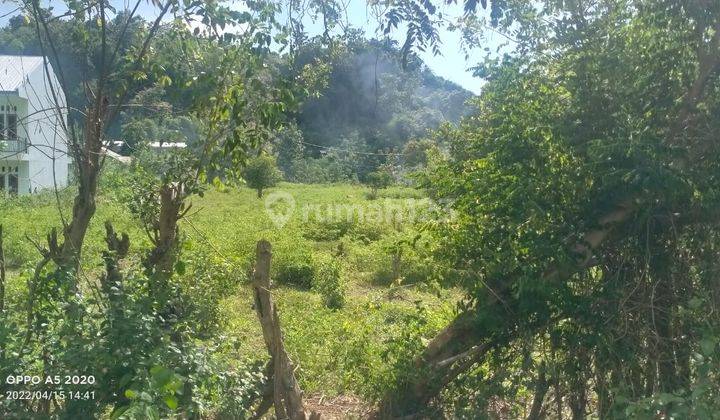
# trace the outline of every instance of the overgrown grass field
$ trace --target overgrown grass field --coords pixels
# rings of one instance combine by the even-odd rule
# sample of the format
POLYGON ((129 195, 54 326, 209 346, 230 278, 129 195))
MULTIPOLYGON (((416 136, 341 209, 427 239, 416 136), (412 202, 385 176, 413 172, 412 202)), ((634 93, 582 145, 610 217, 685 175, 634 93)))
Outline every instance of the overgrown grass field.
MULTIPOLYGON (((267 357, 258 320, 252 306, 252 296, 248 275, 254 255, 256 241, 267 238, 273 246, 272 274, 277 286, 272 293, 278 305, 288 351, 298 367, 296 374, 305 393, 326 395, 356 395, 366 400, 378 398, 394 376, 395 369, 451 318, 459 294, 434 286, 427 262, 430 252, 418 231, 418 223, 397 216, 410 206, 422 209, 426 202, 416 190, 398 187, 383 190, 378 198, 369 201, 366 188, 353 185, 308 185, 283 184, 266 192, 268 199, 258 199, 254 190, 219 186, 194 199, 189 214, 180 224, 183 246, 175 281, 179 282, 203 315, 193 328, 206 331, 207 355, 242 368, 267 357), (339 283, 318 286, 318 278, 325 263, 332 263, 340 269, 339 283), (275 224, 267 209, 291 215, 283 226, 275 224), (285 202, 269 203, 277 195, 294 200, 294 209, 285 202), (343 301, 338 305, 328 305, 328 289, 343 301)), ((11 199, 1 202, 0 222, 5 226, 6 259, 10 268, 8 297, 9 307, 23 305, 27 294, 25 283, 39 255, 33 243, 43 244, 51 228, 61 226, 61 213, 68 214, 71 207, 71 190, 57 196, 46 194, 11 199)), ((83 250, 84 283, 90 294, 102 267, 101 252, 104 248, 104 223, 111 220, 117 231, 129 233, 132 253, 126 264, 138 266, 150 243, 139 221, 131 215, 120 194, 105 194, 100 197, 97 211, 83 250)))

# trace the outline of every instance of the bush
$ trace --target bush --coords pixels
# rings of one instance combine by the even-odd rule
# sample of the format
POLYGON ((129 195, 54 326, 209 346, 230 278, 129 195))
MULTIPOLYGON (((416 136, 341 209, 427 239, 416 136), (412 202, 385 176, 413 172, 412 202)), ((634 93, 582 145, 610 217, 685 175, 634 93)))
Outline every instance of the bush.
MULTIPOLYGON (((243 278, 243 271, 240 263, 232 263, 215 253, 210 252, 202 247, 197 247, 184 253, 181 260, 176 263, 175 270, 178 275, 177 282, 182 299, 182 314, 185 322, 199 337, 208 338, 214 334, 226 318, 220 312, 219 303, 221 299, 236 292, 239 279, 243 278)), ((190 248, 191 244, 187 244, 185 248, 190 248)))
POLYGON ((377 196, 378 198, 395 199, 423 199, 426 197, 422 190, 412 188, 404 187, 389 187, 381 191, 378 191, 377 196))
POLYGON ((379 240, 385 235, 389 228, 387 225, 366 222, 364 223, 358 223, 352 226, 352 227, 348 233, 354 239, 358 240, 367 245, 368 244, 379 240))
POLYGON ((372 284, 385 286, 389 285, 412 284, 425 282, 436 276, 437 267, 433 259, 433 250, 428 245, 427 239, 414 238, 402 235, 383 239, 382 246, 384 257, 374 265, 377 267, 372 278, 372 284))
POLYGON ((406 168, 415 168, 428 166, 428 151, 435 149, 437 149, 437 145, 432 141, 428 139, 423 139, 421 140, 411 140, 406 143, 403 149, 403 163, 406 168))
POLYGON ((250 160, 242 170, 242 175, 249 187, 256 190, 259 198, 262 197, 264 189, 276 185, 277 181, 281 179, 281 176, 274 159, 270 156, 262 155, 250 160))
POLYGON ((310 184, 323 183, 331 183, 352 181, 355 177, 351 169, 344 166, 338 161, 328 157, 314 158, 307 157, 292 162, 292 172, 293 176, 288 178, 290 181, 310 184))
POLYGON ((275 281, 279 284, 287 285, 290 284, 309 289, 311 288, 315 271, 312 263, 306 261, 292 260, 287 260, 278 266, 275 281))
POLYGON ((339 261, 330 257, 324 255, 320 256, 315 257, 316 269, 313 285, 313 289, 322 295, 326 306, 332 309, 338 309, 343 307, 345 302, 345 286, 342 276, 342 268, 339 261))
POLYGON ((366 184, 370 186, 371 190, 368 196, 369 199, 373 199, 377 198, 378 190, 389 187, 393 182, 393 178, 392 174, 389 169, 381 168, 376 171, 369 173, 367 176, 366 184))
POLYGON ((326 221, 311 221, 306 224, 303 235, 305 238, 320 242, 338 240, 350 231, 354 224, 353 220, 344 219, 337 221, 330 220, 326 221))
POLYGON ((264 372, 264 363, 256 360, 248 363, 234 361, 233 367, 227 366, 223 363, 214 362, 208 369, 208 374, 199 377, 201 396, 206 403, 206 415, 200 418, 228 418, 237 419, 252 418, 252 407, 263 393, 263 389, 267 381, 264 372))

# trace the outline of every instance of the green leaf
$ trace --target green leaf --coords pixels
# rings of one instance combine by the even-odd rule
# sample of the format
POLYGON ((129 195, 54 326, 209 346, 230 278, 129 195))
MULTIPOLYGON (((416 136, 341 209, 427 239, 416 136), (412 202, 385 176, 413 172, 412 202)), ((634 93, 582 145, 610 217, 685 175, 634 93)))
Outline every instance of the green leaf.
POLYGON ((714 337, 708 337, 701 340, 700 341, 700 347, 703 354, 707 356, 711 356, 714 352, 716 341, 714 337))
POLYGON ((168 407, 173 410, 177 409, 178 405, 178 401, 176 397, 174 396, 167 396, 163 399, 168 407))
POLYGON ((132 377, 132 375, 128 374, 126 374, 122 376, 118 384, 120 388, 122 388, 126 386, 131 381, 132 377))
POLYGON ((698 298, 693 298, 688 302, 691 309, 698 309, 702 306, 703 302, 703 300, 698 298))
POLYGON ((175 266, 175 270, 177 274, 181 276, 185 274, 186 272, 186 264, 182 261, 180 260, 176 262, 175 266))
POLYGON ((172 370, 160 366, 156 366, 151 368, 150 372, 154 380, 158 387, 163 387, 173 379, 174 373, 172 370))

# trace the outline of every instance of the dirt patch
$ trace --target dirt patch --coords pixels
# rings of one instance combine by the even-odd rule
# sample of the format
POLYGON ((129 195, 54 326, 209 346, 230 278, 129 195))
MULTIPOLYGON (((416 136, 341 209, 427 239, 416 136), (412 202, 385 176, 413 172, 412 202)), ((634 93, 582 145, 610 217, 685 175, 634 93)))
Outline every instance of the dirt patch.
POLYGON ((315 411, 321 415, 321 420, 350 419, 369 419, 374 407, 354 396, 343 395, 335 397, 328 397, 321 395, 311 395, 304 398, 305 412, 315 411))

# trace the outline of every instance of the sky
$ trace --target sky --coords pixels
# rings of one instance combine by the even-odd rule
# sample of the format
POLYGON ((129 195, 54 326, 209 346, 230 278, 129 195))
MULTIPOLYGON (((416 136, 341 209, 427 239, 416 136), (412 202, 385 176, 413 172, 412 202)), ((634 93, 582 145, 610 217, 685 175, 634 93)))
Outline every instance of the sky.
MULTIPOLYGON (((469 68, 478 63, 482 57, 482 48, 471 50, 469 59, 465 60, 465 52, 460 49, 460 35, 456 32, 451 32, 443 27, 439 32, 442 43, 440 47, 442 55, 436 56, 429 51, 417 53, 434 73, 454 82, 475 94, 479 94, 483 84, 482 80, 473 76, 469 68)), ((365 0, 349 0, 347 12, 347 17, 349 24, 357 28, 362 28, 368 38, 382 36, 381 32, 377 32, 378 24, 377 19, 370 13, 365 0)), ((442 5, 446 1, 442 0, 435 3, 441 5, 438 10, 447 18, 461 16, 463 12, 463 4, 442 5)), ((311 23, 307 18, 305 22, 306 30, 312 34, 322 34, 322 22, 311 23)), ((405 32, 402 26, 389 35, 399 41, 400 46, 405 41, 405 32)), ((493 37, 491 32, 488 36, 488 45, 482 45, 495 49, 502 41, 493 37)))
MULTIPOLYGON (((442 43, 440 47, 442 55, 436 56, 429 52, 419 52, 420 56, 434 73, 457 84, 474 93, 479 94, 483 84, 482 80, 473 76, 469 68, 476 64, 482 57, 482 48, 471 50, 469 60, 465 59, 465 52, 460 49, 460 37, 458 33, 441 28, 439 32, 442 43)), ((348 0, 347 17, 348 22, 351 26, 363 29, 368 38, 378 35, 377 29, 378 23, 368 9, 366 0, 348 0)), ((0 0, 0 25, 5 25, 10 17, 16 14, 17 3, 9 0, 0 0)), ((456 17, 462 15, 462 4, 442 5, 439 10, 446 17, 456 17)), ((321 33, 321 22, 313 22, 308 17, 304 22, 306 29, 311 36, 321 33)), ((140 13, 147 19, 153 18, 158 13, 148 1, 141 6, 140 13)), ((502 40, 495 37, 490 33, 483 47, 496 48, 502 40)), ((402 43, 405 34, 401 26, 389 35, 402 43)), ((52 6, 57 10, 62 10, 63 1, 53 0, 47 0, 42 3, 47 6, 52 6)), ((127 6, 128 0, 109 0, 119 10, 127 6)), ((241 2, 237 2, 235 6, 230 7, 240 7, 241 2)), ((438 0, 438 5, 445 2, 438 0)))

